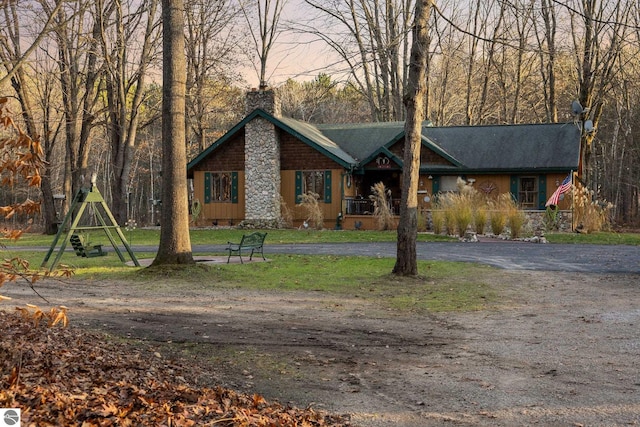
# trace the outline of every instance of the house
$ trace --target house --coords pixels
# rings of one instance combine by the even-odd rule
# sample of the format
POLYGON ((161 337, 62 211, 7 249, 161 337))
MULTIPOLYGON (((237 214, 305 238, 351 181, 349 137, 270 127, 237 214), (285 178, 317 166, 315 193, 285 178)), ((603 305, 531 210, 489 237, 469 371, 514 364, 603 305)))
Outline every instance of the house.
MULTIPOLYGON (((404 122, 315 125, 281 116, 277 95, 272 90, 255 90, 247 94, 247 116, 188 164, 188 178, 193 180, 194 198, 201 202, 200 220, 206 224, 235 225, 241 223, 249 227, 264 228, 281 226, 282 204, 286 205, 293 215, 294 226, 299 226, 306 218, 299 204, 299 195, 309 192, 317 192, 324 215, 326 227, 333 227, 333 222, 341 213, 346 229, 357 225, 373 229, 372 206, 368 196, 374 183, 383 182, 388 190, 392 207, 397 215, 401 196, 404 137, 404 122)), ((510 192, 522 208, 533 211, 545 209, 545 203, 569 172, 577 169, 579 160, 580 130, 574 123, 437 127, 424 123, 420 162, 419 199, 421 209, 430 210, 433 196, 441 192, 457 190, 456 183, 459 177, 490 197, 510 192)), ((558 206, 562 209, 570 209, 570 201, 564 199, 558 206)))

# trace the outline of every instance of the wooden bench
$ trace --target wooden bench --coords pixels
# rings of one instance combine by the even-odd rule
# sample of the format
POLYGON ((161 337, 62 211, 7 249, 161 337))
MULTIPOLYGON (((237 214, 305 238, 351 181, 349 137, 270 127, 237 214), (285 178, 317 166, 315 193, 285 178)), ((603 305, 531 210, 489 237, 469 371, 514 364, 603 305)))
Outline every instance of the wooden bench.
POLYGON ((242 254, 243 251, 248 252, 250 249, 250 261, 254 253, 255 252, 259 252, 263 259, 266 260, 263 253, 263 246, 267 233, 254 232, 254 233, 248 235, 244 235, 239 243, 228 242, 228 246, 226 249, 229 253, 227 264, 229 263, 232 255, 236 255, 240 257, 241 263, 243 263, 242 254))
POLYGON ((77 256, 86 257, 93 257, 107 255, 102 249, 102 245, 91 245, 87 246, 84 242, 82 237, 78 235, 74 234, 70 236, 70 241, 73 248, 77 256))

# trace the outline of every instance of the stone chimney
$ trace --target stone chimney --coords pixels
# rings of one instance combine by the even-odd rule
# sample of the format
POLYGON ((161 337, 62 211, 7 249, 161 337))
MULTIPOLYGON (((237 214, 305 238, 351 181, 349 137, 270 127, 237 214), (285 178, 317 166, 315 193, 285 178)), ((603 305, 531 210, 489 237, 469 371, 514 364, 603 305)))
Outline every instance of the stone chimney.
MULTIPOLYGON (((245 219, 240 225, 249 228, 278 228, 281 222, 280 191, 281 182, 280 171, 280 143, 276 129, 273 123, 261 117, 256 117, 245 125, 245 219)), ((275 117, 281 117, 281 111, 279 99, 272 89, 254 90, 247 93, 246 100, 246 115, 252 113, 255 109, 259 108, 275 117)))
POLYGON ((258 108, 276 117, 281 117, 281 104, 278 96, 273 89, 254 89, 246 93, 245 110, 245 115, 248 115, 258 108))

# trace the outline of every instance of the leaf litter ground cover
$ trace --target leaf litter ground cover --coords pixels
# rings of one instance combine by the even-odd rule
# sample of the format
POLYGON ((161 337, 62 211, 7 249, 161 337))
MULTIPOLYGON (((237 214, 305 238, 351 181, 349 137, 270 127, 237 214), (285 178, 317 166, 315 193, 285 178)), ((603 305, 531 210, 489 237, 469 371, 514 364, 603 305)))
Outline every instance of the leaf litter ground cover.
POLYGON ((48 327, 43 323, 37 325, 15 314, 0 310, 0 408, 21 408, 22 425, 53 426, 68 425, 91 426, 283 426, 348 426, 346 417, 329 415, 309 409, 297 409, 266 401, 262 396, 237 393, 221 387, 209 388, 192 387, 189 383, 190 368, 177 362, 165 360, 159 353, 143 348, 130 349, 116 342, 106 340, 105 336, 75 328, 48 327))

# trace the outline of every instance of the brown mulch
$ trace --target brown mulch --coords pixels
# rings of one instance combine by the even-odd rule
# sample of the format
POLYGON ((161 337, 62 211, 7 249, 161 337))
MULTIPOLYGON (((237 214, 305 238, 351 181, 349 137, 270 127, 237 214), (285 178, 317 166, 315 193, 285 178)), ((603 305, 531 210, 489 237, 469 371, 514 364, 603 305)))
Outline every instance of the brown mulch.
POLYGON ((205 388, 191 386, 187 378, 193 367, 183 365, 178 361, 167 361, 159 353, 106 339, 103 335, 86 331, 76 327, 47 326, 45 321, 37 325, 15 313, 0 310, 0 408, 21 408, 22 426, 52 426, 67 425, 90 426, 336 426, 349 426, 348 416, 333 416, 310 409, 298 409, 267 401, 259 395, 247 395, 219 387, 205 388))

